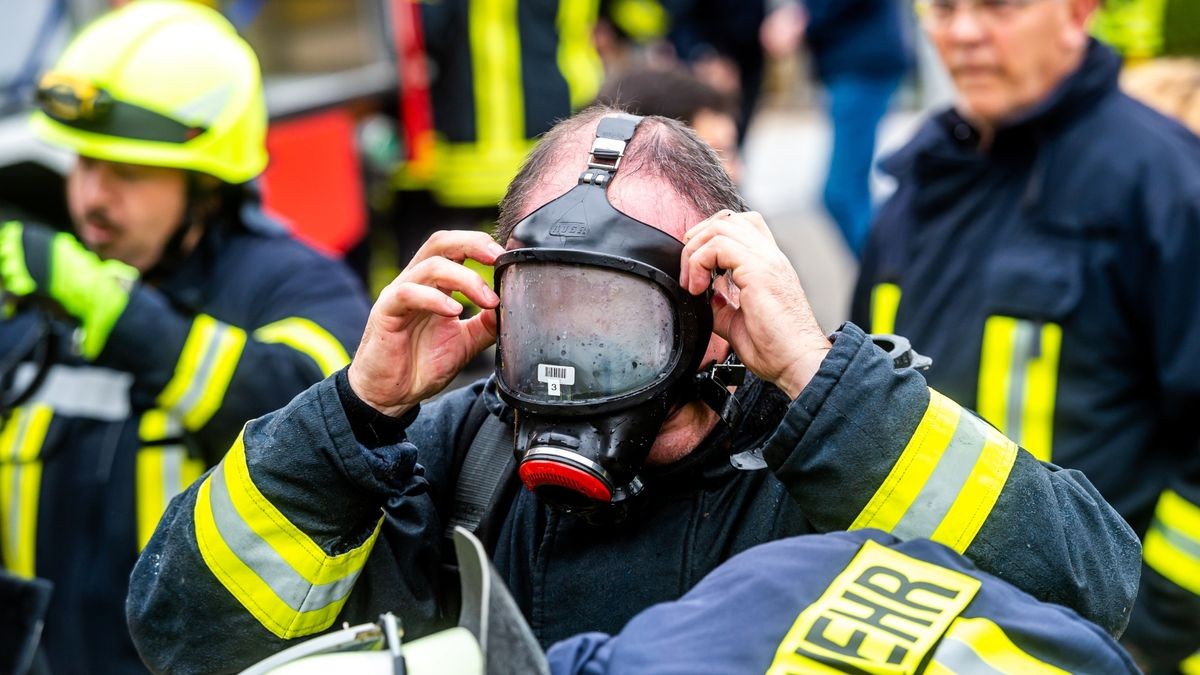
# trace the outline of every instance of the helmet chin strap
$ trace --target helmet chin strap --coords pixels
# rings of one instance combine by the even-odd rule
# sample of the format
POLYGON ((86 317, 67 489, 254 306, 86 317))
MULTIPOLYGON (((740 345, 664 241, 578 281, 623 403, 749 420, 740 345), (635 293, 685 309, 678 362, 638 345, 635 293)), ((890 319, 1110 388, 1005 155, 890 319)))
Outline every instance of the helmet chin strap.
POLYGON ((219 203, 214 207, 213 201, 228 198, 220 188, 220 183, 207 184, 205 178, 189 170, 186 175, 186 187, 184 211, 181 219, 167 241, 159 260, 142 276, 149 284, 165 277, 181 265, 193 251, 186 247, 190 234, 218 222, 212 216, 220 212, 224 205, 219 203))

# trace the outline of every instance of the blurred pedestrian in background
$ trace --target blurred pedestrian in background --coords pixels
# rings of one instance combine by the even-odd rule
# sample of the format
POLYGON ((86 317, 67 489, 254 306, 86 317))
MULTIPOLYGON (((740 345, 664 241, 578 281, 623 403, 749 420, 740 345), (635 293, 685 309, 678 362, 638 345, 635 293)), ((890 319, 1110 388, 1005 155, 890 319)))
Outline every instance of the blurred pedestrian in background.
POLYGON ((669 68, 643 68, 624 73, 607 80, 597 99, 599 103, 619 108, 640 116, 656 115, 682 121, 694 130, 698 136, 717 152, 726 171, 736 183, 740 178, 741 166, 737 141, 737 123, 735 99, 707 84, 681 67, 669 68))
POLYGON ((902 3, 891 0, 784 0, 768 16, 762 30, 763 47, 774 57, 784 57, 803 43, 810 53, 816 77, 823 87, 824 100, 833 130, 833 146, 823 193, 824 204, 856 258, 862 254, 874 210, 869 187, 879 123, 887 112, 891 98, 914 63, 913 46, 902 3))
POLYGON ((251 49, 220 14, 193 2, 142 0, 98 19, 75 38, 54 67, 41 78, 33 130, 43 139, 79 155, 67 178, 66 197, 75 235, 31 222, 9 221, 0 226, 0 291, 17 301, 17 315, 0 323, 0 352, 8 363, 26 352, 46 355, 52 364, 21 362, 1 388, 7 402, 13 389, 32 388, 31 397, 0 419, 0 552, 5 568, 23 577, 44 577, 55 584, 43 638, 49 667, 54 673, 143 672, 123 619, 129 572, 170 499, 220 459, 246 420, 282 405, 306 387, 347 364, 368 312, 361 288, 346 269, 295 242, 258 211, 252 183, 268 163, 264 143, 267 119, 258 63, 251 49))
POLYGON ((671 5, 674 19, 668 37, 677 54, 701 80, 727 95, 736 97, 738 101, 738 142, 740 147, 756 109, 764 78, 765 58, 759 35, 766 13, 766 0, 675 0, 671 5))
POLYGON ((902 333, 933 358, 929 383, 968 405, 1044 461, 1083 470, 1144 540, 1143 580, 1125 642, 1151 672, 1169 672, 1200 645, 1200 432, 1193 417, 1200 404, 1200 293, 1200 140, 1176 123, 1130 99, 1117 88, 1120 59, 1086 32, 1096 0, 921 0, 922 23, 958 88, 958 105, 934 116, 884 167, 900 182, 895 195, 881 210, 865 254, 851 316, 878 331, 902 333))

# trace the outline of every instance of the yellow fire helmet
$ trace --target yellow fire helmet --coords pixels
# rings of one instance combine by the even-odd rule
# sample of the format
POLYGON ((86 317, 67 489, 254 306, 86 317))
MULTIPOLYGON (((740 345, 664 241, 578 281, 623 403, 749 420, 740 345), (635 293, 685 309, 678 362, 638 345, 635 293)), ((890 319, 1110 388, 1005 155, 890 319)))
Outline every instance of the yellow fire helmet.
POLYGON ((75 37, 55 66, 40 80, 37 97, 39 107, 32 119, 34 132, 47 142, 69 148, 84 156, 125 163, 186 169, 208 174, 235 185, 258 176, 268 163, 265 142, 267 117, 258 62, 253 50, 219 12, 187 0, 137 0, 96 20, 75 37))

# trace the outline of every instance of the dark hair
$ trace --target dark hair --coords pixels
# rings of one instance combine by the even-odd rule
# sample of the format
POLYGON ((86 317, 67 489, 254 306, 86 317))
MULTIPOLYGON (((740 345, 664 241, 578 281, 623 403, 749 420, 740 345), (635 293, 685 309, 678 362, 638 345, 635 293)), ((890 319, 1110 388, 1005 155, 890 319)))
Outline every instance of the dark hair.
POLYGON ((636 115, 656 115, 680 120, 691 127, 699 113, 706 110, 726 115, 736 120, 737 113, 733 99, 700 80, 687 71, 680 69, 651 68, 634 70, 607 81, 597 97, 596 102, 622 108, 636 115))
MULTIPOLYGON (((649 116, 642 122, 626 150, 619 174, 627 178, 634 173, 643 173, 666 180, 675 187, 676 192, 700 214, 706 216, 724 209, 740 212, 749 209, 715 152, 680 121, 659 116, 649 116)), ((507 242, 517 222, 541 204, 529 204, 539 184, 556 171, 576 170, 590 148, 591 138, 584 138, 580 131, 605 115, 625 111, 615 108, 597 105, 561 122, 548 131, 526 159, 500 203, 496 239, 502 244, 507 242)))

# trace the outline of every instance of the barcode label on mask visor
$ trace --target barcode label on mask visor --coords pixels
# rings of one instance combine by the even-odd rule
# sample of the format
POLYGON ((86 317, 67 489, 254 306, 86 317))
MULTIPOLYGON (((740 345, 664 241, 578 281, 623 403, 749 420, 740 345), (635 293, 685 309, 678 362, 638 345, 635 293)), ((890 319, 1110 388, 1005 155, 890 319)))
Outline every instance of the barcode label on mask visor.
POLYGON ((548 394, 555 396, 561 395, 561 386, 566 385, 573 385, 575 382, 575 371, 574 367, 543 364, 538 364, 538 381, 547 384, 548 394))

